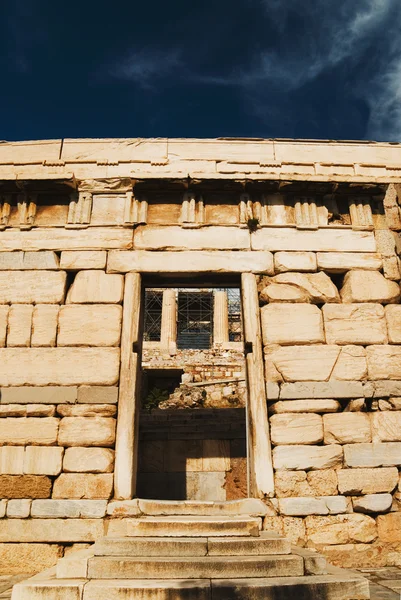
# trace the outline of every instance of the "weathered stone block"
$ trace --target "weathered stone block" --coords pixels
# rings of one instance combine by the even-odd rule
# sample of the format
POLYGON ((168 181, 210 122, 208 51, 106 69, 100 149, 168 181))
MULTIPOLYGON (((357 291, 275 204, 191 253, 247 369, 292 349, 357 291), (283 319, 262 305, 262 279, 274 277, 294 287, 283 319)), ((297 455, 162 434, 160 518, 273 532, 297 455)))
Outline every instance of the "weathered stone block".
POLYGON ((352 498, 352 503, 354 512, 369 514, 374 514, 381 513, 389 511, 392 505, 393 498, 391 494, 387 493, 381 494, 371 494, 359 497, 352 498))
POLYGON ((273 344, 280 344, 284 345, 303 344, 324 343, 324 339, 323 324, 321 312, 318 307, 308 304, 297 304, 296 306, 283 304, 271 304, 262 307, 261 313, 263 340, 264 345, 273 344))
POLYGON ((268 409, 269 414, 296 413, 331 413, 340 411, 341 405, 337 400, 329 399, 306 399, 304 400, 281 401, 270 403, 268 409))
POLYGON ((373 232, 365 231, 356 231, 337 229, 299 230, 286 227, 273 227, 275 228, 260 229, 251 235, 251 242, 252 250, 289 251, 343 252, 344 248, 351 252, 376 252, 376 245, 373 232))
POLYGON ((318 398, 316 399, 332 398, 359 398, 364 396, 363 386, 361 382, 353 381, 330 381, 328 382, 312 382, 290 383, 285 383, 281 385, 280 394, 280 399, 288 399, 290 400, 318 398))
POLYGON ((388 492, 392 492, 398 484, 398 471, 396 467, 391 467, 387 468, 369 468, 347 469, 341 469, 337 471, 339 493, 349 495, 359 495, 374 494, 388 492))
POLYGON ((32 330, 31 347, 45 347, 47 346, 52 347, 56 345, 57 326, 59 310, 59 305, 42 305, 44 304, 34 306, 32 321, 32 330))
POLYGON ((50 417, 48 418, 8 418, 0 419, 0 444, 19 445, 51 445, 56 443, 59 423, 59 419, 50 417))
POLYGON ((284 251, 275 253, 274 258, 274 267, 276 273, 281 273, 289 271, 301 272, 316 271, 317 267, 316 254, 312 252, 286 252, 284 251))
MULTIPOLYGON (((305 381, 327 381, 331 374, 340 352, 340 346, 313 345, 303 348, 301 353, 298 346, 289 346, 278 348, 274 348, 265 347, 265 359, 272 362, 275 368, 280 375, 280 379, 288 382, 305 381)), ((270 363, 268 361, 267 366, 266 380, 271 379, 268 368, 270 363)))
POLYGON ((31 340, 31 329, 32 323, 33 305, 21 304, 11 305, 8 318, 7 346, 10 347, 14 346, 19 347, 29 347, 31 340))
POLYGON ((387 324, 389 342, 393 344, 401 344, 401 305, 387 305, 385 308, 385 316, 387 324))
POLYGON ((27 518, 30 516, 31 504, 32 501, 29 499, 10 499, 7 504, 7 514, 6 512, 8 518, 27 518))
POLYGON ((331 375, 331 379, 344 380, 363 380, 367 378, 367 364, 365 348, 360 346, 348 345, 342 347, 341 351, 331 375))
POLYGON ((102 520, 97 519, 10 519, 1 522, 0 533, 0 542, 27 542, 31 543, 44 542, 48 543, 93 542, 104 535, 104 528, 102 520))
POLYGON ((106 265, 107 252, 105 250, 93 251, 66 251, 61 252, 60 267, 62 269, 70 270, 93 269, 105 269, 106 265))
POLYGON ((61 472, 64 449, 60 447, 51 447, 29 446, 25 449, 24 468, 24 473, 28 474, 43 475, 57 475, 61 472))
POLYGON ((61 307, 59 317, 59 326, 57 342, 58 346, 117 346, 120 340, 122 316, 122 307, 118 305, 93 305, 68 305, 61 307))
POLYGON ((52 498, 85 499, 110 499, 113 488, 113 474, 99 474, 63 473, 55 480, 53 488, 52 498))
POLYGON ((16 404, 10 404, 8 405, 0 405, 0 418, 9 417, 25 417, 27 414, 27 407, 22 405, 16 404))
POLYGON ((115 436, 116 420, 112 418, 94 417, 66 417, 61 420, 60 425, 58 441, 60 445, 67 446, 102 446, 109 447, 113 445, 115 440, 115 436))
POLYGON ((107 500, 56 500, 51 499, 49 500, 34 500, 32 503, 31 514, 32 518, 103 518, 106 514, 107 504, 107 500))
POLYGON ((351 542, 361 542, 365 543, 374 541, 377 537, 377 530, 375 520, 367 515, 353 514, 346 515, 326 516, 308 516, 305 521, 308 540, 314 544, 325 544, 329 545, 344 544, 351 542))
POLYGON ((81 403, 112 404, 116 404, 118 399, 118 387, 114 386, 80 386, 78 389, 78 402, 81 403))
POLYGON ((44 271, 39 274, 33 271, 0 271, 0 304, 15 303, 24 303, 28 304, 49 303, 59 304, 63 302, 65 293, 66 279, 66 272, 44 271))
POLYGON ((250 232, 246 229, 241 229, 237 227, 226 227, 212 226, 196 229, 188 229, 177 226, 139 226, 134 232, 134 248, 140 250, 225 250, 246 250, 250 249, 250 232))
MULTIPOLYGON (((45 476, 27 475, 0 475, 0 498, 14 498, 18 499, 35 498, 50 498, 52 483, 49 477, 45 476)), ((1 539, 1 530, 0 532, 0 541, 1 539)))
POLYGON ((270 418, 271 436, 272 443, 276 445, 295 444, 314 444, 323 441, 323 429, 322 416, 315 414, 279 414, 274 415, 270 418))
POLYGON ((281 514, 291 516, 324 515, 345 513, 347 510, 347 499, 343 496, 333 496, 329 497, 303 497, 281 498, 279 501, 279 510, 281 514))
MULTIPOLYGON (((309 302, 317 304, 328 302, 340 302, 338 290, 331 280, 324 272, 314 273, 295 273, 289 272, 279 274, 270 279, 265 279, 267 287, 262 290, 261 295, 262 300, 269 300, 269 287, 274 284, 278 289, 282 284, 287 290, 288 286, 296 289, 305 302, 309 302), (264 296, 266 291, 266 298, 264 296)), ((276 301, 280 300, 279 293, 276 301)))
POLYGON ((372 344, 387 344, 387 333, 383 307, 379 304, 372 304, 360 305, 356 304, 330 305, 325 304, 322 309, 327 344, 359 344, 363 345, 372 344))
POLYGON ((23 270, 55 270, 59 269, 59 261, 58 257, 55 252, 51 251, 33 252, 28 251, 23 253, 23 270))
POLYGON ((24 460, 25 451, 24 447, 10 446, 2 446, 0 449, 0 474, 9 474, 14 475, 23 474, 24 460))
POLYGON ((117 406, 113 404, 78 404, 74 405, 59 405, 57 408, 57 414, 63 417, 112 417, 116 415, 117 411, 117 406))
POLYGON ((393 380, 397 380, 401 379, 401 346, 368 346, 367 351, 368 375, 370 380, 383 380, 388 379, 393 380))
MULTIPOLYGON (((56 407, 51 405, 31 404, 25 405, 27 406, 21 405, 13 405, 16 406, 20 406, 20 408, 25 408, 26 412, 26 416, 31 417, 51 417, 55 416, 56 411, 56 407)), ((7 405, 4 406, 7 407, 7 405)))
POLYGON ((79 271, 76 276, 74 281, 68 293, 66 302, 67 304, 74 303, 95 303, 118 303, 122 301, 123 295, 123 276, 111 274, 107 274, 103 271, 97 270, 89 270, 87 271, 79 271))
POLYGON ((343 286, 340 292, 341 298, 344 303, 352 303, 367 302, 367 303, 378 302, 384 304, 399 302, 400 296, 400 289, 398 284, 385 278, 379 271, 354 270, 356 271, 349 271, 345 276, 343 286))
POLYGON ((1 404, 50 404, 71 403, 75 403, 77 399, 77 388, 73 386, 67 387, 58 387, 54 386, 36 387, 23 386, 21 387, 3 388, 0 392, 0 400, 1 404))
POLYGON ((22 566, 25 574, 34 574, 53 566, 62 555, 63 547, 55 544, 21 543, 0 543, 0 575, 20 575, 22 566))
POLYGON ((348 271, 352 269, 365 270, 380 270, 382 266, 382 262, 381 255, 376 253, 332 252, 319 252, 317 255, 317 264, 319 269, 332 273, 340 273, 348 271))
POLYGON ((299 470, 322 469, 328 469, 342 465, 343 457, 343 451, 341 446, 335 444, 326 446, 309 446, 299 445, 279 446, 273 449, 273 464, 275 469, 299 470))
POLYGON ((343 413, 323 415, 324 435, 324 444, 338 443, 343 444, 371 442, 371 428, 369 415, 364 413, 350 412, 343 412, 343 413))
POLYGON ((399 258, 396 256, 389 257, 383 257, 383 273, 386 278, 393 281, 398 281, 400 278, 400 273, 399 258))
POLYGON ((0 499, 0 518, 4 518, 6 513, 7 501, 2 499, 1 501, 0 499))
POLYGON ((320 471, 311 471, 307 473, 304 471, 276 471, 275 476, 275 496, 280 497, 321 496, 325 495, 329 496, 337 494, 337 480, 336 471, 331 469, 327 469, 320 471))
POLYGON ((396 411, 392 412, 384 411, 386 412, 377 412, 370 415, 372 426, 372 442, 401 442, 401 412, 396 411))
POLYGON ((112 385, 117 382, 119 375, 119 348, 26 348, 0 349, 0 386, 18 386, 31 385, 35 386, 58 385, 72 386, 81 384, 112 385))
POLYGON ((9 307, 8 305, 0 305, 0 347, 4 347, 6 342, 7 332, 8 321, 9 307))
POLYGON ((395 512, 384 515, 379 515, 377 518, 377 522, 379 538, 381 541, 389 543, 397 543, 401 542, 401 512, 395 512))
POLYGON ((113 249, 132 249, 132 229, 104 227, 89 228, 82 230, 74 230, 57 227, 51 227, 47 228, 39 228, 28 231, 20 231, 13 228, 2 232, 1 247, 2 252, 26 249, 35 250, 104 250, 104 248, 113 249))
POLYGON ((66 449, 63 464, 63 470, 67 472, 71 472, 108 473, 113 471, 114 459, 114 451, 109 449, 103 448, 72 447, 66 449))
POLYGON ((345 464, 349 467, 379 467, 396 466, 401 465, 401 443, 397 442, 389 442, 387 443, 366 444, 368 443, 345 445, 344 448, 344 452, 345 464))

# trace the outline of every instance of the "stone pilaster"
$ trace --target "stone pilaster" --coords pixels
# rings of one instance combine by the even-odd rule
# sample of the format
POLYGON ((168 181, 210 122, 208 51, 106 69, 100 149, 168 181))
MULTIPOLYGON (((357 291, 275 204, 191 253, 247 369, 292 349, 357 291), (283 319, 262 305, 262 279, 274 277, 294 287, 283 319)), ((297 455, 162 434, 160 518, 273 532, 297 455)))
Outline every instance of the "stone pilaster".
POLYGON ((369 229, 373 228, 373 222, 371 206, 369 199, 362 197, 355 197, 349 199, 349 206, 351 222, 353 228, 361 229, 369 229))
POLYGON ((226 291, 215 291, 214 296, 214 304, 213 337, 214 344, 222 344, 229 341, 229 333, 228 310, 228 300, 226 291))
POLYGON ((170 353, 175 353, 176 348, 177 330, 177 312, 176 291, 173 289, 167 289, 163 291, 162 313, 161 332, 161 343, 162 349, 170 353))

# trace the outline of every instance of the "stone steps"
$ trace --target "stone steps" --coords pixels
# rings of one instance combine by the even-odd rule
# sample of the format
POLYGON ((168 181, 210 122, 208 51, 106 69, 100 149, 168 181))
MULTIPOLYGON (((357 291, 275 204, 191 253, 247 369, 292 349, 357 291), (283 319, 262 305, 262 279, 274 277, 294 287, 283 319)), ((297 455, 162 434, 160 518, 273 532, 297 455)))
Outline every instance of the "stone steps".
POLYGON ((97 557, 90 558, 88 562, 88 578, 93 579, 175 579, 179 578, 188 579, 262 577, 275 577, 300 576, 304 574, 304 562, 302 557, 294 555, 268 555, 253 557, 255 556, 183 557, 172 558, 166 557, 97 557))

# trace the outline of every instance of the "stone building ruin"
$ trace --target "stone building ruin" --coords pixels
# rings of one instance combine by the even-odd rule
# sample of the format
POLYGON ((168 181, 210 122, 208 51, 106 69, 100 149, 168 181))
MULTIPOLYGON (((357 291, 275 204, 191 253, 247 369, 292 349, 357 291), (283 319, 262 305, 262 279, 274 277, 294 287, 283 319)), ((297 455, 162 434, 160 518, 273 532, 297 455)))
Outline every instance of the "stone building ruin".
POLYGON ((0 572, 37 572, 106 535, 126 536, 134 505, 143 513, 151 500, 214 502, 252 498, 264 501, 263 530, 281 533, 299 547, 317 550, 332 563, 345 568, 401 564, 401 348, 400 263, 401 145, 384 143, 229 139, 203 140, 157 139, 65 140, 0 143, 0 572))

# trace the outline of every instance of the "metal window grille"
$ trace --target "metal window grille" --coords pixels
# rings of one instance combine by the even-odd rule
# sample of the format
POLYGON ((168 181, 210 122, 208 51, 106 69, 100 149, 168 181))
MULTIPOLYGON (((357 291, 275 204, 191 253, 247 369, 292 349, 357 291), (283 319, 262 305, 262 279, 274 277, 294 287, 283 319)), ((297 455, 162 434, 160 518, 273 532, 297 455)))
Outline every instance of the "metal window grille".
POLYGON ((229 341, 238 342, 242 341, 242 328, 241 311, 241 307, 240 288, 227 288, 228 308, 229 330, 229 341))
POLYGON ((210 349, 212 341, 213 321, 213 294, 209 291, 179 291, 178 296, 178 321, 177 344, 178 348, 183 349, 210 349))
POLYGON ((161 335, 162 306, 163 302, 163 292, 151 290, 145 290, 145 308, 144 331, 144 335, 143 337, 144 341, 150 341, 159 342, 161 335))

